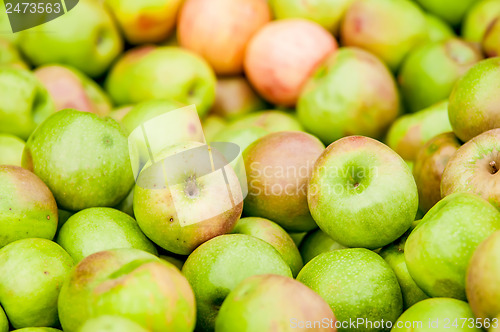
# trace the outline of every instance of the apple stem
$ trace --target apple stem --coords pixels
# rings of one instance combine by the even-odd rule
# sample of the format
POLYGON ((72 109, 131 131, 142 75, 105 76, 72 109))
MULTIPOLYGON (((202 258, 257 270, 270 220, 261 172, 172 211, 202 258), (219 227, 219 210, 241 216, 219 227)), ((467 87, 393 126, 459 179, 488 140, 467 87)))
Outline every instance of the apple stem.
POLYGON ((489 164, 489 166, 490 166, 492 170, 492 174, 496 174, 498 171, 498 169, 495 161, 491 161, 489 164))

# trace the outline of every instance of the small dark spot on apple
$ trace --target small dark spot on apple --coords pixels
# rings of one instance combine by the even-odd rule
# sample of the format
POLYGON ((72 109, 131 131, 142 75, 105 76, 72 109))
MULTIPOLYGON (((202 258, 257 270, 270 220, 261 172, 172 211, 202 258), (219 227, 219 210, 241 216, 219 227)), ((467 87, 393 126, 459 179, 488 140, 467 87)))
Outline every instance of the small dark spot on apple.
POLYGON ((169 221, 172 222, 174 221, 173 217, 170 217, 169 221))
POLYGON ((43 275, 49 275, 49 272, 47 271, 42 272, 45 274, 43 275))
POLYGON ((354 189, 355 188, 359 187, 360 184, 357 182, 353 184, 354 189))
POLYGON ((47 217, 47 220, 50 220, 50 215, 47 215, 46 219, 47 217))
POLYGON ((490 173, 492 174, 496 174, 498 171, 498 167, 495 161, 491 161, 489 164, 490 168, 490 173))

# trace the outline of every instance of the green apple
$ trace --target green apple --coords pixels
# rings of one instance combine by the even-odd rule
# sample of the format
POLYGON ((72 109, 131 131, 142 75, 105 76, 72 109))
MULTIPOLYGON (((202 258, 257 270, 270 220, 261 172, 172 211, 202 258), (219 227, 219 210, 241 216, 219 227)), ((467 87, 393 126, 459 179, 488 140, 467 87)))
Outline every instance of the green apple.
POLYGON ((20 329, 18 329, 11 332, 62 332, 61 330, 53 328, 47 327, 29 327, 20 329))
POLYGON ((278 275, 267 274, 254 276, 247 278, 234 288, 224 301, 216 319, 215 330, 219 332, 251 332, 274 331, 291 332, 296 330, 307 322, 322 322, 322 329, 315 326, 314 331, 335 331, 335 317, 329 305, 316 293, 301 283, 293 279, 278 275))
POLYGON ((195 306, 193 292, 186 279, 175 266, 141 250, 123 248, 98 252, 83 259, 73 270, 62 286, 59 302, 59 314, 63 330, 67 332, 77 331, 89 319, 105 315, 117 315, 131 320, 140 325, 147 330, 158 331, 193 331, 195 320, 195 306))
POLYGON ((276 19, 297 18, 302 18, 310 20, 319 24, 336 35, 338 32, 339 27, 347 9, 354 0, 318 0, 308 0, 304 1, 298 0, 270 0, 269 4, 276 19))
POLYGON ((458 0, 460 1, 452 0, 414 0, 419 4, 428 12, 433 14, 441 18, 446 21, 453 26, 457 26, 461 23, 463 18, 467 12, 478 0, 458 0))
POLYGON ((140 229, 136 221, 128 215, 120 211, 110 208, 89 208, 72 215, 60 230, 57 237, 56 242, 62 246, 73 258, 75 262, 79 262, 86 257, 94 253, 101 251, 118 248, 132 248, 139 249, 157 255, 157 251, 154 245, 145 236, 140 229))
POLYGON ((425 16, 427 22, 428 38, 430 42, 437 42, 446 40, 455 37, 456 35, 452 28, 448 24, 438 17, 431 14, 426 13, 425 16))
POLYGON ((288 265, 283 259, 277 250, 263 240, 245 234, 231 234, 216 237, 206 242, 196 249, 188 258, 183 267, 182 271, 193 288, 196 299, 197 311, 197 330, 204 331, 210 331, 214 329, 216 317, 225 298, 240 282, 251 276, 263 274, 276 274, 288 277, 293 277, 288 265))
POLYGON ((55 63, 70 65, 75 67, 92 77, 97 77, 104 73, 122 50, 123 44, 118 30, 111 16, 98 1, 88 0, 80 0, 77 6, 64 15, 42 25, 20 32, 19 43, 20 48, 29 61, 36 66, 55 63))
POLYGON ((318 24, 306 19, 297 18, 272 21, 258 31, 252 38, 247 47, 244 61, 245 73, 252 85, 264 99, 274 104, 286 107, 293 107, 296 103, 304 85, 311 74, 328 56, 336 51, 338 47, 337 43, 332 34, 318 24))
MULTIPOLYGON (((207 174, 203 173, 205 168, 209 166, 210 160, 203 159, 206 151, 202 143, 191 142, 176 144, 165 149, 154 158, 161 161, 153 165, 147 164, 140 174, 134 190, 134 213, 141 229, 148 237, 159 246, 175 254, 188 255, 197 247, 204 242, 216 236, 230 232, 234 227, 242 212, 243 199, 240 183, 233 169, 228 164, 224 168, 226 178, 222 177, 221 170, 207 174), (163 165, 171 172, 168 177, 168 182, 163 178, 164 170, 163 165), (179 156, 187 160, 179 161, 179 156), (196 165, 189 164, 193 161, 196 165)), ((211 149, 214 164, 221 164, 226 162, 222 155, 211 149)))
POLYGON ((432 297, 450 297, 465 300, 465 288, 466 270, 472 255, 479 244, 491 234, 500 228, 500 212, 485 200, 473 194, 467 193, 457 193, 446 197, 434 206, 411 233, 406 241, 404 253, 408 270, 418 286, 428 295, 432 297))
POLYGON ((418 286, 410 275, 406 264, 404 252, 405 243, 410 232, 409 230, 407 233, 393 243, 381 249, 379 255, 387 262, 394 272, 399 283, 403 298, 403 308, 405 310, 412 306, 416 303, 429 297, 418 287, 418 286))
POLYGON ((305 238, 308 233, 309 232, 288 232, 289 235, 292 239, 296 245, 298 247, 299 247, 303 240, 305 238))
POLYGON ((288 131, 304 131, 302 126, 294 115, 286 112, 275 110, 266 110, 268 111, 254 112, 231 122, 226 128, 226 130, 232 130, 245 129, 251 127, 261 127, 269 132, 288 131))
POLYGON ((213 137, 212 142, 230 142, 238 145, 241 152, 245 151, 247 147, 257 140, 269 134, 270 132, 260 127, 254 126, 255 127, 241 128, 230 128, 223 130, 218 133, 213 137))
POLYGON ((442 176, 441 187, 441 193, 443 197, 456 192, 472 192, 484 198, 500 210, 500 180, 499 176, 500 162, 500 128, 485 132, 474 138, 462 146, 457 151, 449 160, 442 176))
POLYGON ((130 112, 134 105, 125 105, 123 106, 122 106, 115 108, 110 112, 109 117, 113 118, 115 120, 120 123, 123 118, 130 112))
POLYGON ((256 93, 245 78, 240 76, 235 76, 231 77, 222 77, 218 78, 217 83, 216 96, 212 111, 213 113, 222 117, 228 120, 233 120, 252 112, 266 109, 266 104, 256 93))
POLYGON ((364 0, 360 1, 355 1, 347 10, 341 28, 341 37, 345 46, 353 46, 363 48, 377 56, 385 62, 391 70, 396 71, 403 60, 412 49, 422 43, 427 41, 427 24, 424 13, 413 1, 407 0, 364 0))
POLYGON ((482 0, 473 5, 464 18, 462 29, 462 34, 465 39, 472 42, 480 43, 483 39, 485 33, 492 23, 500 14, 500 0, 482 0))
POLYGON ((452 132, 448 132, 436 136, 427 142, 418 152, 415 159, 415 164, 413 169, 413 173, 419 194, 419 207, 422 211, 426 212, 436 204, 441 198, 441 193, 440 188, 443 173, 447 164, 450 159, 456 152, 460 148, 461 144, 452 132))
POLYGON ((48 187, 34 174, 20 167, 0 164, 0 249, 10 243, 21 239, 30 238, 44 238, 49 240, 53 239, 56 233, 58 222, 58 214, 56 202, 48 187))
POLYGON ((500 82, 500 58, 491 58, 480 62, 470 69, 456 84, 450 96, 449 101, 448 113, 450 122, 456 135, 464 142, 488 130, 500 127, 500 94, 498 94, 500 82))
POLYGON ((0 305, 0 332, 9 332, 9 322, 5 313, 2 307, 0 305))
POLYGON ((25 62, 17 48, 15 44, 4 38, 3 32, 1 30, 1 22, 0 24, 0 65, 4 65, 15 66, 19 68, 28 69, 28 65, 25 62))
POLYGON ((0 165, 8 165, 21 166, 22 155, 25 146, 25 142, 16 136, 9 134, 0 134, 0 165))
MULTIPOLYGON (((19 34, 17 33, 13 33, 12 30, 7 13, 5 13, 7 12, 3 10, 1 11, 0 12, 0 32, 1 38, 10 42, 16 44, 19 38, 19 34)), ((0 0, 0 8, 5 8, 5 4, 4 0, 0 0)))
POLYGON ((421 110, 448 98, 453 88, 456 81, 461 77, 475 64, 483 58, 482 54, 474 45, 457 38, 453 38, 443 41, 426 44, 410 53, 403 63, 400 70, 398 79, 400 84, 401 91, 409 111, 413 112, 421 110))
POLYGON ((53 115, 43 123, 29 139, 24 150, 22 166, 32 171, 42 179, 52 191, 60 208, 75 211, 97 206, 115 206, 129 193, 134 181, 130 161, 127 138, 116 121, 110 118, 100 118, 94 114, 68 109, 59 112, 53 115))
POLYGON ((299 119, 306 129, 317 136, 325 143, 330 143, 342 137, 357 134, 380 138, 399 114, 399 97, 395 81, 392 75, 379 59, 365 51, 355 48, 343 48, 332 55, 321 65, 309 79, 303 89, 297 105, 297 111, 299 119))
POLYGON ((303 260, 297 247, 290 235, 281 227, 277 224, 265 218, 251 217, 247 217, 239 220, 234 229, 233 233, 250 235, 265 241, 273 246, 281 255, 284 260, 289 266, 294 277, 297 275, 303 266, 303 260))
POLYGON ((168 254, 170 255, 160 255, 159 257, 164 260, 172 264, 180 270, 182 270, 182 268, 185 262, 184 256, 175 255, 170 253, 168 254))
POLYGON ((424 145, 428 141, 439 134, 452 131, 452 127, 448 118, 448 102, 444 101, 412 114, 406 114, 397 119, 391 126, 388 132, 386 139, 387 144, 403 158, 410 161, 414 161, 418 152, 424 145))
POLYGON ((499 44, 500 38, 500 14, 491 24, 485 33, 483 38, 482 45, 483 50, 487 57, 496 57, 500 56, 500 48, 499 44))
POLYGON ((129 193, 119 204, 115 206, 115 210, 116 209, 125 213, 134 218, 133 205, 134 192, 134 188, 131 189, 129 193))
POLYGON ((271 13, 266 0, 186 0, 179 14, 177 34, 180 45, 201 55, 208 61, 217 74, 221 75, 240 74, 243 70, 243 60, 247 46, 253 35, 268 23, 271 19, 271 13))
POLYGON ((434 331, 438 332, 455 331, 483 331, 479 328, 475 327, 475 318, 469 306, 466 302, 451 298, 430 298, 422 301, 416 304, 403 313, 398 319, 391 331, 422 332, 434 331))
POLYGON ((210 116, 206 117, 202 123, 202 127, 204 132, 205 138, 207 142, 212 142, 215 136, 221 132, 222 132, 225 127, 227 126, 227 122, 222 117, 215 115, 208 115, 210 116))
POLYGON ((467 270, 466 291, 468 301, 476 317, 483 319, 490 320, 500 315, 500 303, 498 300, 500 297, 500 229, 492 234, 478 246, 472 257, 467 270))
POLYGON ((386 145, 370 138, 359 136, 350 136, 332 143, 317 160, 307 188, 308 203, 312 216, 320 228, 335 241, 345 246, 376 249, 391 243, 408 230, 414 220, 418 206, 418 194, 416 185, 410 170, 404 160, 386 145))
POLYGON ((187 50, 177 47, 163 47, 146 46, 130 50, 123 55, 113 67, 107 78, 105 86, 113 101, 119 105, 132 104, 151 99, 171 99, 187 105, 195 104, 201 117, 205 115, 212 106, 215 98, 216 78, 210 66, 199 56, 187 50))
POLYGON ((118 316, 104 315, 96 318, 91 319, 87 320, 83 326, 77 332, 141 332, 149 332, 140 325, 128 319, 118 316))
POLYGON ((94 113, 100 116, 107 116, 111 111, 112 106, 109 98, 98 84, 77 69, 69 66, 57 65, 50 65, 37 68, 34 73, 37 78, 45 87, 54 101, 56 110, 60 110, 68 108, 73 108, 81 111, 94 113))
POLYGON ((296 131, 285 131, 272 133, 257 140, 244 151, 244 158, 248 184, 248 194, 245 200, 244 209, 245 215, 268 218, 289 231, 308 231, 317 227, 309 211, 306 192, 308 180, 311 174, 315 162, 324 150, 324 145, 315 137, 307 133, 296 131))
POLYGON ((155 43, 164 41, 172 32, 175 26, 178 12, 183 0, 148 0, 144 1, 128 0, 105 0, 105 3, 109 8, 116 20, 128 42, 132 44, 155 43))
POLYGON ((340 249, 345 249, 346 247, 340 244, 334 240, 320 229, 309 232, 303 240, 300 245, 300 252, 305 265, 315 257, 322 253, 340 249))
POLYGON ((55 112, 55 106, 47 91, 31 72, 26 70, 7 66, 2 66, 0 69, 0 100, 2 101, 0 105, 0 133, 7 133, 15 135, 26 140, 36 127, 48 117, 55 112))
POLYGON ((74 213, 74 212, 58 209, 58 232, 67 221, 74 213))
MULTIPOLYGON (((139 103, 133 106, 122 119, 120 122, 128 134, 132 133, 133 130, 142 124, 160 115, 170 111, 178 109, 183 107, 184 105, 178 102, 172 100, 162 99, 154 99, 139 103)), ((157 135, 163 135, 166 133, 162 132, 157 135)), ((151 134, 149 131, 147 135, 151 134)))
POLYGON ((297 280, 303 283, 321 296, 330 306, 338 322, 348 322, 362 317, 366 323, 352 328, 343 325, 338 331, 377 331, 381 330, 365 324, 368 322, 394 322, 402 312, 403 306, 401 291, 396 276, 388 264, 377 254, 367 249, 358 248, 354 249, 342 249, 323 253, 316 257, 306 264, 299 274, 297 280))
POLYGON ((12 326, 16 328, 39 326, 58 326, 57 302, 60 289, 64 281, 68 276, 74 263, 71 257, 57 244, 49 240, 32 238, 15 241, 0 249, 0 303, 3 307, 12 326))

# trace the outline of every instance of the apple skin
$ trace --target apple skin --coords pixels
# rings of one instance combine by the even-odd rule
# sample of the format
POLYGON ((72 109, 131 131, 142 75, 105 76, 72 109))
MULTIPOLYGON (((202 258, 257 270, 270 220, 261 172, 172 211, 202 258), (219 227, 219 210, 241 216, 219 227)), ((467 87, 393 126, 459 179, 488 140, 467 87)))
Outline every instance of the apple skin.
MULTIPOLYGON (((219 214, 204 220, 197 219, 204 209, 217 208, 226 201, 219 199, 228 195, 228 189, 225 182, 221 184, 206 176, 196 177, 195 185, 200 189, 199 194, 194 197, 187 192, 191 183, 189 174, 181 174, 179 179, 174 179, 182 186, 162 188, 151 188, 139 185, 140 177, 134 191, 134 213, 139 226, 146 236, 159 246, 175 254, 188 255, 201 244, 214 237, 228 233, 233 229, 241 215, 243 207, 243 200, 240 183, 234 171, 226 166, 227 184, 234 196, 234 202, 239 202, 229 209, 219 214), (181 225, 177 210, 194 210, 188 225, 181 225), (174 190, 180 200, 174 203, 172 195, 174 190)), ((190 143, 180 143, 167 148, 160 153, 156 159, 161 160, 178 153, 184 152, 204 145, 200 143, 192 142, 190 143)), ((214 160, 219 155, 213 153, 214 160)), ((143 174, 149 175, 144 168, 143 174)), ((155 177, 152 181, 158 181, 155 177)), ((154 174, 158 178, 162 178, 154 174)))
POLYGON ((174 29, 178 12, 183 0, 149 0, 145 1, 125 0, 105 0, 105 3, 116 20, 127 41, 132 44, 157 43, 166 40, 171 34, 174 29))
POLYGON ((324 145, 315 137, 307 133, 294 131, 272 133, 257 140, 245 149, 243 156, 247 175, 248 187, 248 193, 244 205, 244 211, 247 216, 263 217, 272 220, 288 231, 308 231, 317 227, 309 211, 307 200, 307 182, 311 174, 315 162, 324 150, 324 145))
POLYGON ((243 71, 243 61, 246 47, 254 34, 271 20, 270 8, 265 0, 185 0, 179 15, 177 33, 178 39, 181 46, 199 54, 205 58, 219 75, 238 74, 243 71))
POLYGON ((16 136, 9 134, 0 134, 0 165, 6 165, 21 166, 22 155, 24 150, 25 142, 16 136))
POLYGON ((111 16, 99 2, 91 0, 80 0, 77 6, 64 15, 44 24, 20 32, 19 43, 20 49, 30 62, 36 66, 55 63, 74 66, 91 77, 97 77, 104 73, 122 50, 123 44, 120 34, 111 16))
POLYGON ((271 22, 257 32, 251 40, 247 47, 244 62, 245 72, 250 82, 263 98, 274 104, 285 106, 295 106, 302 88, 308 78, 315 70, 321 62, 338 48, 337 42, 329 32, 314 22, 302 19, 286 19, 271 22))
POLYGON ((232 232, 238 234, 244 234, 256 237, 272 245, 281 255, 284 260, 289 266, 295 278, 303 266, 303 261, 297 246, 293 240, 283 228, 277 224, 265 218, 253 217, 247 217, 239 220, 232 232))
MULTIPOLYGON (((323 253, 316 257, 306 264, 299 274, 296 280, 303 283, 321 296, 330 306, 337 320, 342 322, 351 319, 355 320, 360 317, 372 322, 384 320, 394 322, 402 312, 403 306, 401 291, 396 276, 388 264, 378 254, 366 249, 356 248, 354 249, 342 249, 323 253)), ((379 329, 367 328, 357 329, 343 328, 339 331, 379 331, 379 329)))
POLYGON ((302 257, 305 265, 315 257, 322 253, 340 249, 345 249, 346 247, 342 245, 335 241, 320 229, 310 231, 302 241, 299 248, 302 257))
POLYGON ((316 293, 301 283, 293 279, 277 275, 268 274, 249 277, 232 290, 223 303, 216 319, 215 328, 217 332, 231 332, 235 331, 248 332, 274 331, 291 332, 299 329, 293 326, 293 322, 320 321, 328 321, 329 327, 315 328, 314 331, 325 331, 336 332, 334 315, 328 304, 316 293))
POLYGON ((451 0, 416 0, 417 3, 422 6, 424 10, 437 16, 448 22, 452 26, 457 26, 461 23, 463 18, 468 11, 478 0, 463 0, 459 1, 451 0))
POLYGON ((106 315, 117 315, 131 320, 148 330, 155 331, 192 331, 195 323, 195 306, 193 292, 185 278, 175 266, 141 250, 123 248, 99 252, 87 257, 76 266, 63 284, 59 300, 59 313, 63 330, 70 332, 77 331, 88 319, 106 315))
POLYGON ((485 34, 482 42, 482 46, 483 50, 487 57, 496 57, 500 56, 500 49, 499 45, 500 37, 500 21, 499 16, 493 21, 487 30, 485 34))
POLYGON ((9 332, 9 322, 5 313, 2 307, 0 305, 0 332, 9 332))
POLYGON ((60 288, 69 274, 74 263, 71 257, 58 245, 50 240, 32 238, 15 241, 0 249, 0 302, 4 309, 10 322, 14 328, 41 326, 58 326, 57 303, 60 288))
MULTIPOLYGON (((6 11, 1 10, 3 11, 0 11, 0 31, 2 35, 1 39, 2 38, 11 43, 16 44, 19 38, 19 34, 17 33, 13 33, 11 27, 8 16, 6 12, 6 11)), ((5 5, 4 0, 0 0, 0 8, 5 8, 5 5)))
POLYGON ((454 131, 458 138, 465 142, 478 135, 488 130, 500 127, 500 95, 498 92, 498 87, 500 83, 500 58, 492 58, 481 61, 474 66, 457 82, 450 96, 448 109, 449 119, 454 131))
POLYGON ((251 127, 261 127, 269 132, 290 131, 302 131, 304 130, 302 126, 294 115, 286 112, 275 110, 266 110, 268 111, 253 112, 229 123, 226 129, 228 131, 241 129, 245 129, 251 127))
POLYGON ((462 35, 464 39, 473 42, 480 43, 483 39, 485 33, 492 23, 500 14, 500 2, 497 0, 482 0, 484 1, 479 1, 474 5, 471 8, 467 13, 464 19, 462 29, 462 35))
POLYGON ((10 243, 21 239, 30 238, 41 238, 52 240, 56 233, 58 222, 58 214, 56 202, 48 187, 34 174, 20 167, 7 165, 0 165, 0 249, 10 243))
POLYGON ((140 325, 128 319, 118 316, 104 315, 96 318, 89 319, 85 323, 78 331, 79 332, 139 332, 149 332, 140 325))
POLYGON ((293 277, 288 265, 283 259, 277 250, 263 240, 245 234, 231 234, 229 235, 221 235, 206 242, 200 246, 190 255, 182 268, 182 272, 186 277, 193 288, 196 299, 197 309, 197 322, 196 329, 200 331, 210 331, 214 329, 216 316, 222 303, 228 294, 242 281, 251 276, 263 274, 276 274, 288 277, 293 277))
POLYGON ((483 330, 476 328, 472 328, 468 326, 469 322, 475 321, 475 318, 469 306, 466 302, 451 298, 432 298, 424 300, 416 304, 404 312, 398 319, 391 331, 421 332, 434 331, 441 332, 452 331, 475 331, 479 332, 483 330), (396 326, 396 324, 401 324, 401 327, 396 326), (403 327, 405 323, 408 327, 403 327), (467 322, 464 325, 464 320, 467 322), (417 324, 421 324, 419 327, 417 324))
POLYGON ((277 19, 300 18, 307 19, 319 24, 326 29, 336 35, 338 34, 338 29, 347 9, 354 0, 305 0, 270 0, 269 4, 276 20, 277 19))
POLYGON ((427 212, 431 208, 441 199, 441 193, 440 188, 443 173, 447 164, 450 159, 456 152, 460 148, 461 144, 453 132, 448 132, 436 136, 427 142, 418 152, 416 156, 413 171, 414 178, 419 192, 419 207, 423 212, 427 212))
POLYGON ((391 126, 388 132, 386 139, 387 144, 405 160, 414 161, 417 154, 424 144, 434 137, 443 133, 452 131, 447 112, 448 103, 444 101, 412 114, 406 114, 397 119, 391 126))
POLYGON ((186 105, 195 104, 200 117, 204 116, 212 106, 215 99, 216 83, 215 74, 206 61, 196 54, 183 48, 166 46, 162 47, 144 46, 129 50, 115 63, 106 80, 105 87, 113 101, 118 105, 133 104, 152 99, 172 99, 186 105))
POLYGON ((361 1, 355 1, 347 10, 341 28, 341 38, 344 46, 353 46, 362 48, 372 53, 377 56, 385 62, 391 70, 396 71, 407 54, 415 47, 422 43, 427 41, 427 27, 425 17, 423 12, 413 1, 405 0, 401 1, 387 0, 365 0, 361 1))
MULTIPOLYGON (((0 28, 0 33, 2 33, 0 40, 0 65, 6 65, 15 66, 19 68, 25 69, 29 69, 28 65, 26 64, 17 48, 15 44, 11 42, 7 39, 4 39, 5 32, 0 28)), ((0 25, 1 27, 1 22, 0 25)))
POLYGON ((152 242, 143 234, 136 221, 128 215, 120 211, 110 208, 90 208, 81 211, 71 216, 60 230, 57 237, 56 242, 60 245, 71 255, 75 262, 79 262, 86 257, 96 252, 118 248, 133 248, 145 251, 154 255, 158 254, 156 249, 152 242))
POLYGON ((404 61, 401 67, 398 78, 403 98, 406 102, 407 108, 412 112, 418 111, 433 105, 447 98, 450 94, 456 81, 466 73, 474 64, 483 59, 481 52, 472 44, 457 38, 452 38, 444 41, 426 44, 409 53, 408 57, 404 61))
POLYGON ((111 103, 109 98, 98 84, 77 69, 68 66, 56 65, 49 65, 37 68, 34 73, 37 78, 46 88, 53 100, 57 111, 68 108, 72 108, 81 111, 94 113, 100 116, 107 116, 111 111, 111 103))
POLYGON ((68 109, 56 113, 44 122, 29 139, 24 150, 22 163, 23 167, 34 172, 46 183, 53 193, 60 208, 75 211, 97 206, 114 206, 126 197, 132 187, 134 180, 130 163, 127 138, 116 121, 110 118, 100 118, 94 114, 68 109))
POLYGON ((215 136, 220 133, 223 132, 224 128, 226 128, 227 124, 226 120, 221 117, 217 115, 208 115, 210 116, 206 117, 202 123, 203 133, 204 131, 206 141, 208 142, 212 142, 215 136))
POLYGON ((376 138, 380 138, 399 114, 399 98, 395 80, 392 75, 381 61, 371 54, 360 49, 354 48, 342 48, 325 60, 308 80, 301 93, 297 106, 297 111, 299 119, 306 129, 317 136, 324 142, 328 144, 342 137, 352 135, 363 135, 376 138))
POLYGON ((478 246, 472 257, 467 270, 466 291, 468 301, 476 317, 491 320, 500 315, 500 304, 498 300, 500 297, 500 230, 492 234, 478 246))
POLYGON ((410 229, 407 233, 393 243, 381 249, 379 255, 387 262, 394 272, 400 286, 403 298, 403 307, 405 311, 416 303, 428 298, 428 297, 417 285, 409 273, 404 256, 404 247, 408 236, 410 232, 410 229))
POLYGON ((45 327, 29 327, 20 329, 18 329, 11 332, 62 332, 61 330, 53 328, 45 327))
POLYGON ((500 128, 487 131, 472 139, 457 150, 455 154, 449 160, 442 176, 441 187, 441 192, 442 198, 456 192, 472 192, 482 197, 487 200, 498 209, 500 210, 500 180, 498 171, 500 167, 500 128))
POLYGON ((371 138, 359 136, 350 136, 332 143, 317 160, 307 188, 308 202, 311 213, 318 226, 335 241, 345 246, 376 249, 391 243, 408 230, 414 220, 418 206, 418 194, 416 185, 410 170, 402 158, 387 146, 371 138))
POLYGON ((437 42, 446 40, 452 38, 456 36, 455 32, 452 29, 448 24, 438 17, 431 14, 425 13, 425 17, 427 22, 428 34, 428 38, 430 42, 437 42))
POLYGON ((245 151, 247 147, 257 140, 269 134, 270 132, 260 127, 255 126, 241 129, 239 128, 231 128, 220 131, 211 141, 214 142, 229 142, 237 144, 240 148, 241 153, 245 151))
POLYGON ((256 111, 266 109, 267 105, 253 89, 244 77, 235 76, 233 77, 220 77, 217 81, 216 98, 212 109, 212 113, 220 116, 228 120, 234 120, 246 114, 256 111))
POLYGON ((26 70, 7 66, 2 66, 0 69, 0 99, 2 102, 0 106, 0 132, 14 135, 26 140, 36 127, 48 117, 55 112, 55 106, 47 91, 31 72, 26 70))
POLYGON ((422 220, 410 234, 405 245, 404 253, 408 270, 417 285, 428 295, 432 297, 450 297, 462 300, 466 299, 465 288, 466 270, 473 253, 477 246, 491 234, 500 228, 500 212, 485 200, 473 194, 467 193, 456 193, 444 198, 428 211, 422 220))

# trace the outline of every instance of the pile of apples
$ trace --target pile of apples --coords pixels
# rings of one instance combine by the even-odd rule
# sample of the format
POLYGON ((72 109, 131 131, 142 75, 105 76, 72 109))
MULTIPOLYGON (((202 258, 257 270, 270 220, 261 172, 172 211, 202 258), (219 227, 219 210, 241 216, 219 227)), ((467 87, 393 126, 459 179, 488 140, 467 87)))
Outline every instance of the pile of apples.
MULTIPOLYGON (((500 56, 500 0, 82 0, 68 13, 50 22, 13 34, 3 4, 0 0, 0 332, 212 331, 223 332, 306 331, 500 331, 500 56), (206 142, 229 142, 239 145, 248 191, 247 197, 232 167, 225 174, 226 186, 196 171, 179 170, 174 186, 141 186, 136 180, 129 150, 129 134, 149 121, 188 105, 196 105, 206 142), (215 215, 228 201, 228 190, 233 194, 231 207, 215 215)), ((178 135, 193 134, 199 121, 197 117, 168 124, 178 135)), ((172 156, 200 146, 191 142, 176 143, 163 149, 162 156, 172 156)), ((172 133, 160 125, 152 137, 167 139, 172 133)))

